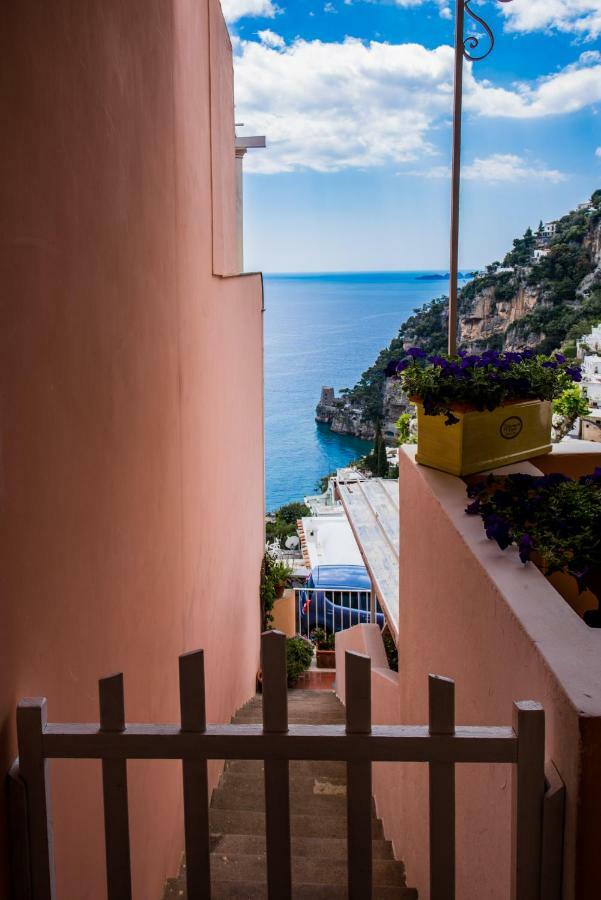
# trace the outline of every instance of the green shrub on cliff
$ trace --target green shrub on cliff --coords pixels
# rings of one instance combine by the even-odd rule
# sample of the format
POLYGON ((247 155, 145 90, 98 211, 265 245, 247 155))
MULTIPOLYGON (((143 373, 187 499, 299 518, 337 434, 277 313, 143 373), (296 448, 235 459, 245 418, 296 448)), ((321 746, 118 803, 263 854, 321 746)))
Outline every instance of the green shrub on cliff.
MULTIPOLYGON (((575 341, 601 321, 601 288, 595 288, 583 297, 577 290, 582 281, 594 268, 589 243, 586 239, 601 220, 601 189, 592 194, 592 211, 573 210, 558 221, 556 234, 549 244, 549 254, 531 265, 532 252, 536 244, 536 237, 529 227, 521 238, 514 239, 512 250, 503 259, 504 266, 518 267, 515 272, 496 274, 497 263, 487 267, 486 273, 473 278, 458 294, 459 316, 469 316, 472 302, 484 289, 493 288, 491 316, 495 314, 495 303, 513 300, 520 283, 538 289, 540 301, 532 311, 508 326, 506 331, 498 331, 479 342, 478 350, 488 349, 502 351, 508 343, 511 348, 528 346, 540 353, 547 354, 560 348, 569 357, 575 355, 575 341)), ((386 379, 385 370, 389 363, 400 356, 405 347, 414 346, 422 348, 429 354, 445 353, 447 345, 448 298, 441 296, 422 306, 402 325, 397 336, 378 356, 373 366, 365 371, 356 385, 340 394, 364 409, 364 417, 374 422, 381 420, 383 413, 383 392, 386 379)))

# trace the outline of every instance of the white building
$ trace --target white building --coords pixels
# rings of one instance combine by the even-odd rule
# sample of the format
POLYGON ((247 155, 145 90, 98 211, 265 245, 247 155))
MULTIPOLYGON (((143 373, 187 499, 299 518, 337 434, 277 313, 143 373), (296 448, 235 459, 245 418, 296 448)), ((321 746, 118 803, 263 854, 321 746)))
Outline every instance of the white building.
POLYGON ((345 514, 342 505, 336 496, 335 487, 336 480, 341 483, 354 483, 366 480, 366 476, 357 469, 353 467, 344 467, 337 470, 336 475, 329 478, 326 491, 322 494, 305 496, 304 501, 305 505, 310 509, 312 516, 339 516, 345 514))
POLYGON ((594 326, 590 333, 582 337, 577 343, 577 355, 580 360, 585 360, 587 353, 601 354, 601 324, 594 326))
POLYGON ((552 221, 543 224, 543 234, 548 237, 552 237, 556 234, 557 230, 557 225, 558 225, 557 221, 552 221))
POLYGON ((585 356, 582 365, 582 391, 588 402, 590 408, 596 410, 601 410, 601 355, 595 354, 585 356))
POLYGON ((302 519, 302 536, 303 550, 310 569, 320 565, 352 565, 363 566, 364 562, 350 525, 342 506, 339 516, 324 517, 308 517, 302 519))
POLYGON ((542 258, 548 255, 550 251, 546 249, 537 248, 533 250, 532 257, 533 261, 538 262, 542 258))
POLYGON ((577 356, 581 360, 582 376, 582 392, 590 409, 590 414, 581 420, 581 437, 585 440, 597 442, 601 442, 601 324, 593 327, 589 334, 582 337, 577 343, 577 356))

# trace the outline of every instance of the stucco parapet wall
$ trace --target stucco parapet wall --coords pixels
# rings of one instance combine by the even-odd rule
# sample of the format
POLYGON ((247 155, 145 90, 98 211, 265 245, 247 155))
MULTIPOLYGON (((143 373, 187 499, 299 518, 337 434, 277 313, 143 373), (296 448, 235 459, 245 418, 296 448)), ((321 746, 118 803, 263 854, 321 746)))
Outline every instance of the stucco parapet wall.
MULTIPOLYGON (((415 463, 416 447, 404 446, 400 452, 400 494, 402 503, 404 478, 418 481, 418 490, 432 495, 447 517, 450 527, 455 530, 469 550, 474 565, 479 567, 526 633, 579 716, 601 717, 601 630, 588 627, 533 564, 522 564, 514 547, 502 552, 495 542, 486 539, 480 518, 466 515, 466 485, 461 479, 415 463)), ((539 473, 538 469, 529 463, 498 469, 499 474, 511 471, 539 473)), ((401 571, 401 606, 403 602, 403 580, 401 571)), ((424 573, 424 589, 427 590, 427 573, 424 573)), ((567 452, 562 449, 558 449, 558 456, 567 452)))
POLYGON ((373 723, 390 724, 396 722, 399 710, 398 685, 398 673, 391 670, 388 663, 380 629, 377 624, 361 624, 336 633, 336 693, 343 704, 346 700, 345 683, 345 655, 347 650, 369 656, 372 662, 372 705, 374 698, 374 689, 379 679, 389 683, 394 690, 394 697, 395 715, 390 719, 387 715, 383 719, 373 718, 373 723))

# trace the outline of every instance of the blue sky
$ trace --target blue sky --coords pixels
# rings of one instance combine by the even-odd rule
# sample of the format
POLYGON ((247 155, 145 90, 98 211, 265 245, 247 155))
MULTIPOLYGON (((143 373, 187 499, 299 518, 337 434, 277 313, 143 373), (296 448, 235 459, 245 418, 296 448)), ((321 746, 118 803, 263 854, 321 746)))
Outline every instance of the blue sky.
MULTIPOLYGON (((246 268, 285 272, 446 268, 448 264, 450 129, 454 3, 443 0, 276 0, 221 0, 232 36, 235 56, 237 120, 245 124, 238 132, 266 134, 269 148, 246 155, 246 268)), ((497 41, 491 55, 482 62, 466 65, 460 267, 480 266, 500 257, 527 225, 563 214, 601 185, 601 0, 473 0, 472 7, 492 27, 497 41)))

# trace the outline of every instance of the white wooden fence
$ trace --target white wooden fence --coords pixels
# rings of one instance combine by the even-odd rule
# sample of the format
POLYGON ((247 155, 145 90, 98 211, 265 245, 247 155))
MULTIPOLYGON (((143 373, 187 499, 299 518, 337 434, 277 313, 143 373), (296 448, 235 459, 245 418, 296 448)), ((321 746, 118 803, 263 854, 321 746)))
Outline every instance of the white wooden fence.
POLYGON ((271 900, 285 900, 291 896, 291 858, 289 780, 289 760, 342 760, 347 762, 348 891, 350 900, 366 900, 372 893, 372 850, 371 833, 372 763, 376 761, 417 762, 429 764, 430 858, 430 895, 433 900, 452 900, 455 896, 455 764, 513 763, 512 900, 549 900, 558 896, 557 873, 543 862, 543 845, 552 854, 557 854, 557 828, 543 828, 545 718, 541 705, 530 701, 514 703, 513 727, 455 726, 453 681, 431 675, 429 686, 429 726, 371 726, 370 658, 359 654, 346 653, 346 725, 288 725, 285 636, 275 630, 262 635, 263 725, 207 725, 205 715, 204 661, 202 651, 184 655, 179 659, 181 723, 171 725, 125 724, 123 676, 116 675, 100 680, 100 722, 96 724, 48 724, 46 699, 24 699, 17 709, 19 760, 13 771, 12 828, 21 833, 13 884, 13 900, 55 900, 48 761, 54 759, 102 759, 107 882, 109 900, 131 899, 130 848, 126 760, 131 759, 182 759, 188 900, 207 900, 211 897, 209 807, 207 759, 264 759, 268 893, 271 900))

